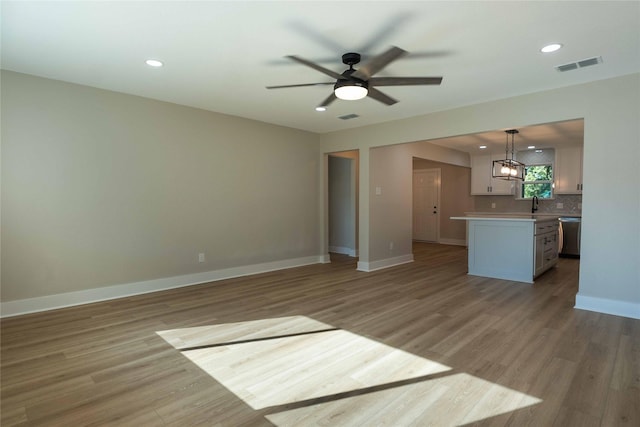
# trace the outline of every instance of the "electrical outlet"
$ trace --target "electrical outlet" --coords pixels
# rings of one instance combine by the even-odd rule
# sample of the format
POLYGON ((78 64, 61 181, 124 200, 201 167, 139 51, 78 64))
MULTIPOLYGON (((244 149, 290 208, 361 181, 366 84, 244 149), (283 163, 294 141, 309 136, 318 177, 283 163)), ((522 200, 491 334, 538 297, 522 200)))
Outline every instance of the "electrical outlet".
POLYGON ((557 210, 558 209, 562 209, 563 207, 563 203, 560 202, 556 203, 557 210))
POLYGON ((491 208, 494 209, 496 208, 496 204, 495 203, 491 203, 491 208))
POLYGON ((199 253, 198 256, 198 262, 201 263, 205 262, 205 254, 203 253, 199 253))
POLYGON ((382 193, 382 188, 380 187, 375 187, 375 194, 377 195, 381 195, 382 193))

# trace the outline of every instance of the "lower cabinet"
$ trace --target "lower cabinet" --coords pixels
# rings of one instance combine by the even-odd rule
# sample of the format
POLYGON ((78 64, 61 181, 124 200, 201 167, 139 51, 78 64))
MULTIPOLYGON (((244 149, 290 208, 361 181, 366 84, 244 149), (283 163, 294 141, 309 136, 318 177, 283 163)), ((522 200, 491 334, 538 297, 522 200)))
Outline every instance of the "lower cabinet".
POLYGON ((558 259, 559 232, 557 221, 547 221, 549 222, 536 223, 535 234, 534 269, 534 277, 538 276, 556 264, 558 259))
POLYGON ((457 220, 466 220, 468 224, 468 274, 473 275, 529 283, 533 283, 535 278, 556 264, 558 259, 558 234, 559 222, 557 217, 541 219, 528 215, 508 217, 485 215, 474 217, 451 217, 457 220))

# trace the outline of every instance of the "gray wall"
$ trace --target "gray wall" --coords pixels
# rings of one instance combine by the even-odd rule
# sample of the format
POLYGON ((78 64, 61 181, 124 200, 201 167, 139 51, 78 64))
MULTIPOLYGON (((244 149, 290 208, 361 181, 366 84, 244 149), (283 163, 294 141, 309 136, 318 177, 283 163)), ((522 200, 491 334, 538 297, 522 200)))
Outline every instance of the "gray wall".
MULTIPOLYGON (((376 237, 369 246, 368 260, 364 253, 365 249, 361 240, 360 244, 361 262, 379 261, 388 258, 412 258, 412 198, 413 158, 416 157, 469 167, 469 155, 465 153, 425 142, 416 142, 389 146, 377 147, 370 150, 370 174, 369 178, 371 195, 369 211, 370 215, 370 236, 376 237), (376 194, 375 189, 380 188, 380 194, 376 194)), ((361 186, 361 201, 363 197, 364 191, 361 186)))
POLYGON ((2 71, 2 301, 8 301, 308 256, 320 254, 320 201, 318 196, 320 169, 318 137, 314 134, 138 97, 2 71), (206 254, 205 263, 198 263, 198 253, 206 254))

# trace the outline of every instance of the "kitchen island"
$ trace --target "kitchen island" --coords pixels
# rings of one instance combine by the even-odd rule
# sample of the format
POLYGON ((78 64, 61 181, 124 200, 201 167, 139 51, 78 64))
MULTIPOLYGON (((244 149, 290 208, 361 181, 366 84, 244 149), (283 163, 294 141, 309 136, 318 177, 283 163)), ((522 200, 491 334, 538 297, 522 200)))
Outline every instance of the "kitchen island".
POLYGON ((558 259, 558 216, 550 215, 541 215, 509 214, 504 216, 494 215, 471 215, 463 217, 451 217, 451 219, 467 221, 468 257, 468 274, 472 275, 532 283, 535 278, 555 265, 558 259))

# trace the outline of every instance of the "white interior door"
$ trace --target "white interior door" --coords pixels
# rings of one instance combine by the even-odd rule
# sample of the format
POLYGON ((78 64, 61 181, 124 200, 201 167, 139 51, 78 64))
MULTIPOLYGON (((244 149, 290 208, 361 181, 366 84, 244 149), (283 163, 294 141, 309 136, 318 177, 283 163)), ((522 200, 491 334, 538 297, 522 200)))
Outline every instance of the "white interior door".
POLYGON ((413 239, 423 241, 437 242, 439 238, 440 184, 441 176, 440 169, 427 169, 423 170, 415 170, 413 177, 413 239))

